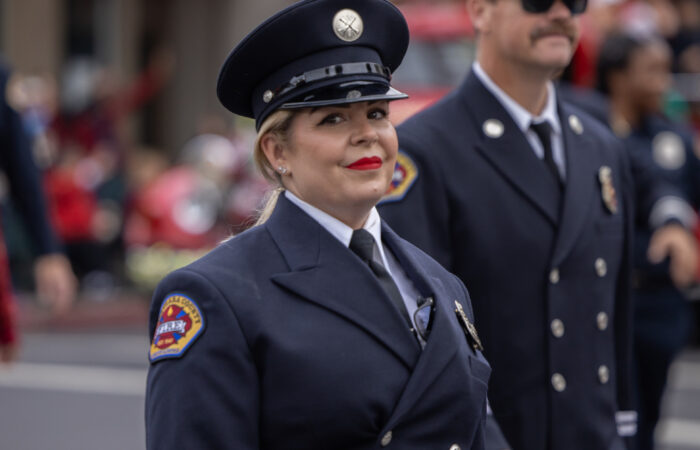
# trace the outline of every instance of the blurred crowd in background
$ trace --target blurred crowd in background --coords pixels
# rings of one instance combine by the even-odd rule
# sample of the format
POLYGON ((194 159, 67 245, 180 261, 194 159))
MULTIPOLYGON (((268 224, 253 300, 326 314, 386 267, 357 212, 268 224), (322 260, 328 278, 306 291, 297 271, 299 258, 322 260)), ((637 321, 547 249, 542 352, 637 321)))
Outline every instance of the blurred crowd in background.
MULTIPOLYGON (((7 100, 22 115, 27 133, 31 136, 35 159, 42 172, 51 220, 80 282, 80 301, 108 300, 126 289, 147 295, 163 274, 201 255, 221 240, 246 228, 265 194, 268 185, 254 170, 251 154, 255 131, 250 121, 237 120, 222 110, 204 113, 192 123, 189 137, 173 148, 161 148, 148 138, 152 103, 175 87, 172 78, 189 62, 166 44, 148 48, 142 67, 130 80, 116 75, 111 65, 77 46, 63 61, 57 74, 16 71, 8 85, 7 100)), ((700 158, 700 0, 589 0, 588 11, 581 18, 582 38, 571 66, 561 77, 579 89, 596 89, 598 53, 611 34, 628 33, 634 36, 658 37, 669 45, 668 81, 663 88, 662 112, 691 133, 696 154, 700 158)), ((407 0, 394 2, 405 12, 411 32, 411 45, 403 65, 395 75, 395 86, 411 95, 411 99, 392 104, 392 118, 395 123, 440 98, 461 80, 474 58, 474 35, 463 1, 433 1, 407 0)), ((3 221, 15 286, 20 291, 31 292, 32 244, 10 202, 4 202, 3 221)))
MULTIPOLYGON (((51 221, 79 279, 82 292, 90 300, 105 300, 125 286, 148 292, 165 273, 190 261, 228 236, 244 229, 268 187, 252 168, 250 156, 255 131, 249 127, 233 128, 227 118, 214 116, 202 117, 193 136, 172 156, 163 150, 142 145, 129 134, 127 123, 131 116, 166 88, 177 59, 169 51, 160 51, 151 57, 144 71, 125 85, 117 84, 109 69, 86 57, 69 60, 59 79, 45 75, 15 75, 8 86, 8 100, 23 116, 27 133, 31 135, 35 159, 42 172, 51 221)), ((7 203, 6 235, 13 274, 18 288, 30 288, 32 249, 23 225, 7 203)))

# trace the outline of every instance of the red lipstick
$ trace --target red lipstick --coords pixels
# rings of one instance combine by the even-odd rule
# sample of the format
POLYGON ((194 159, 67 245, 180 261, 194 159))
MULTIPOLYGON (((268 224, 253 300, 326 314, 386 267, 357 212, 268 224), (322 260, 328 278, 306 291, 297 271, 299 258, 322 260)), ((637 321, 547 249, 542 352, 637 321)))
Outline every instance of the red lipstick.
POLYGON ((353 170, 372 170, 380 168, 382 166, 382 162, 381 158, 374 156, 375 157, 362 158, 352 163, 346 167, 353 170))

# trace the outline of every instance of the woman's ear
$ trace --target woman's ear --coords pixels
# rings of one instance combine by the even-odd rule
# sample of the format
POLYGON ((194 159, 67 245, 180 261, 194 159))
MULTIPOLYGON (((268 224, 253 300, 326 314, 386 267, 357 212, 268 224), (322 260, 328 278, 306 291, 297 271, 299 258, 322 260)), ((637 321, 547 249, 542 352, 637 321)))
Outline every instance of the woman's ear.
POLYGON ((277 172, 278 174, 283 175, 288 172, 287 161, 287 147, 277 134, 268 132, 260 139, 260 147, 273 171, 277 172))

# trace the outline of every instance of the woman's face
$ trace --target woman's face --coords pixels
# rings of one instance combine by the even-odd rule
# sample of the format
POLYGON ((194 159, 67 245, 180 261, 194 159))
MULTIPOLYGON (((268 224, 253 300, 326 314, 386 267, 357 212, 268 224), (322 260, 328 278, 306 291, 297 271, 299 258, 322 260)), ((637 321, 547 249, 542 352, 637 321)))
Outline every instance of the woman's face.
POLYGON ((286 140, 275 153, 277 160, 272 161, 273 167, 284 166, 288 171, 282 178, 285 187, 300 198, 356 229, 362 225, 370 210, 387 191, 393 175, 398 149, 398 142, 395 130, 388 118, 388 101, 373 102, 364 102, 300 110, 294 117, 286 140))
POLYGON ((638 109, 645 114, 658 113, 663 107, 663 100, 670 87, 671 81, 671 53, 664 43, 651 43, 632 52, 624 81, 628 88, 630 97, 638 109))

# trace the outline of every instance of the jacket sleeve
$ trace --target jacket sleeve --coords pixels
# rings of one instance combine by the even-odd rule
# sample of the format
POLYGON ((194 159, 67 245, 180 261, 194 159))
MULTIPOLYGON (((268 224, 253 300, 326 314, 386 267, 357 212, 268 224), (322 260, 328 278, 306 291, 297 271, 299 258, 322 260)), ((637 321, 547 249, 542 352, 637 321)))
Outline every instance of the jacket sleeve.
POLYGON ((449 223, 449 196, 444 182, 445 178, 439 166, 438 158, 424 158, 423 154, 431 149, 420 148, 420 144, 400 134, 400 152, 416 170, 416 177, 401 195, 385 197, 379 205, 378 209, 383 219, 401 236, 427 253, 448 269, 452 268, 453 256, 449 223))
POLYGON ((178 357, 164 357, 153 361, 155 347, 151 347, 151 364, 148 375, 146 399, 146 430, 148 450, 183 448, 196 449, 234 448, 244 450, 258 449, 258 420, 259 414, 257 369, 238 319, 231 305, 217 288, 203 274, 182 268, 165 278, 155 292, 151 309, 149 331, 154 337, 163 302, 173 295, 186 297, 199 308, 203 323, 202 331, 178 357))
POLYGON ((629 162, 635 206, 635 221, 643 228, 657 229, 671 222, 677 222, 689 228, 694 220, 693 209, 688 202, 689 200, 683 191, 668 181, 660 172, 653 161, 651 155, 634 148, 628 148, 626 152, 629 162))
POLYGON ((0 105, 0 139, 3 150, 0 154, 0 164, 7 177, 12 201, 22 216, 25 224, 35 245, 35 251, 40 254, 52 253, 59 250, 58 245, 49 221, 40 172, 35 163, 32 153, 30 138, 26 132, 20 116, 7 102, 5 95, 9 72, 7 68, 0 64, 0 92, 2 92, 2 101, 0 105))
MULTIPOLYGON (((635 195, 639 195, 636 186, 638 179, 634 178, 634 173, 626 153, 620 151, 620 158, 623 175, 623 212, 625 216, 623 255, 617 282, 614 318, 616 363, 617 371, 617 390, 618 412, 631 411, 635 409, 633 390, 633 360, 632 356, 633 326, 633 303, 631 293, 632 241, 634 232, 634 220, 637 204, 635 200, 635 195)), ((621 428, 625 425, 618 420, 618 434, 625 435, 621 428)))

